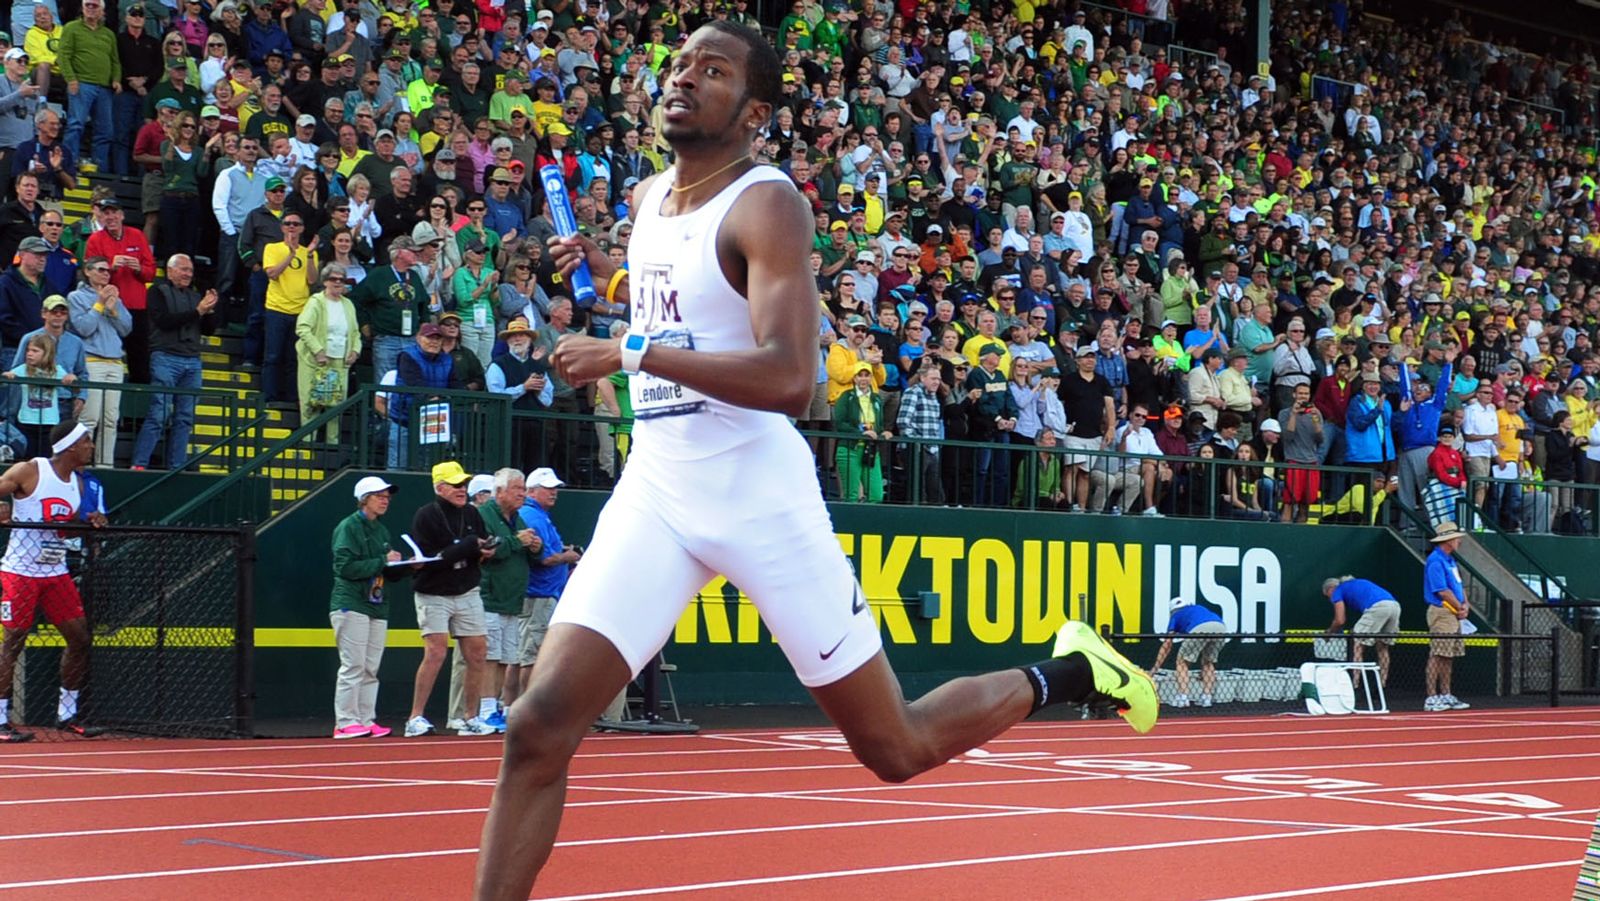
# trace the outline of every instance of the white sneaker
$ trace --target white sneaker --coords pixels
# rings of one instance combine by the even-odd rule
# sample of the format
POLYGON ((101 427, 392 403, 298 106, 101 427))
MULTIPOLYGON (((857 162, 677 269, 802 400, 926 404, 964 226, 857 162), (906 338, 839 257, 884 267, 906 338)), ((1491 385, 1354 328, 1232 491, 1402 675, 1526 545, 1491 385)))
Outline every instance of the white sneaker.
POLYGON ((465 722, 457 731, 457 736, 488 736, 497 734, 495 728, 485 723, 479 717, 473 717, 465 722))
POLYGON ((1185 708, 1191 705, 1190 698, 1185 694, 1179 694, 1172 699, 1169 706, 1176 708, 1185 708))
POLYGON ((1461 710, 1471 708, 1470 704, 1461 700, 1452 694, 1443 696, 1442 702, 1448 709, 1461 710))
POLYGON ((1213 706, 1213 700, 1211 695, 1207 694, 1203 694, 1199 697, 1198 706, 1204 708, 1208 708, 1213 706))
POLYGON ((1162 518, 1163 514, 1155 507, 1146 507, 1141 513, 1142 516, 1156 518, 1162 518))
POLYGON ((404 732, 405 737, 409 738, 426 736, 435 733, 435 728, 431 722, 423 716, 418 715, 407 721, 404 732))
POLYGON ((457 717, 448 719, 445 728, 449 731, 458 731, 464 728, 467 721, 462 718, 457 717))
POLYGON ((1436 695, 1434 696, 1429 696, 1425 701, 1423 710, 1426 712, 1437 712, 1449 709, 1443 700, 1443 696, 1436 695))

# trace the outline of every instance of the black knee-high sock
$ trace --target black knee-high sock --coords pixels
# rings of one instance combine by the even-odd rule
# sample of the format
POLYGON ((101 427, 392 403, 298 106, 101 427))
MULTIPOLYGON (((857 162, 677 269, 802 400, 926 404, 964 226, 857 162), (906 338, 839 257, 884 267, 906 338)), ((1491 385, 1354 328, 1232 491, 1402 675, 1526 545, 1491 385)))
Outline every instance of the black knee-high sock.
POLYGON ((1080 652, 1057 657, 1019 668, 1027 676, 1035 698, 1029 715, 1050 704, 1082 702, 1094 689, 1092 667, 1080 652))

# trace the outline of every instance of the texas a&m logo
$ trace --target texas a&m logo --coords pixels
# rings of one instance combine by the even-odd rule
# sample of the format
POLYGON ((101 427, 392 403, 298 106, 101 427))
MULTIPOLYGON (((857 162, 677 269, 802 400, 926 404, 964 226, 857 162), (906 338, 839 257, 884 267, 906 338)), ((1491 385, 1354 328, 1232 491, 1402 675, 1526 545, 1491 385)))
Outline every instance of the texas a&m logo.
POLYGON ((672 286, 672 265, 647 264, 641 267, 638 273, 629 273, 637 279, 633 288, 633 323, 643 323, 647 332, 669 323, 683 323, 678 308, 678 293, 672 286))

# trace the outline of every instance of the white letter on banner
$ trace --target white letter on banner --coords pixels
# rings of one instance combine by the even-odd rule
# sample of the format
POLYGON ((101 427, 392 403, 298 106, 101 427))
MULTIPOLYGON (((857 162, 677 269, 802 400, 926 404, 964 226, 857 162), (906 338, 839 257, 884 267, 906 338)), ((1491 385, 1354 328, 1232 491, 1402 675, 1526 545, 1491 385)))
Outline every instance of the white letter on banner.
POLYGON ((1239 548, 1214 546, 1205 549, 1200 556, 1199 593, 1195 600, 1203 600, 1220 609, 1227 631, 1253 631, 1241 628, 1238 601, 1233 591, 1218 581, 1217 571, 1224 568, 1231 569, 1239 564, 1239 548))

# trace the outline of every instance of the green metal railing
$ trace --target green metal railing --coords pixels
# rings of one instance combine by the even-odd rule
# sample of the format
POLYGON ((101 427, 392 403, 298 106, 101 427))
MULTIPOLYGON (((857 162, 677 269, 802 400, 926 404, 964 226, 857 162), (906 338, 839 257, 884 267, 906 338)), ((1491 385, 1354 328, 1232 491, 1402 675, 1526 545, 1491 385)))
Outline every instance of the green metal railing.
POLYGON ((270 424, 270 415, 261 410, 258 392, 235 388, 161 386, 138 383, 99 382, 82 380, 68 386, 55 379, 15 377, 0 382, 0 388, 12 387, 10 398, 29 387, 50 387, 75 392, 75 396, 86 398, 91 391, 119 394, 122 420, 132 425, 132 435, 127 441, 136 440, 154 397, 193 397, 196 407, 213 406, 220 408, 220 435, 210 438, 196 434, 191 436, 190 447, 196 447, 183 467, 170 470, 132 494, 119 500, 109 512, 113 513, 127 508, 132 501, 180 474, 199 472, 202 467, 212 465, 228 470, 236 469, 254 456, 260 448, 264 428, 270 424))
POLYGON ((1523 478, 1512 479, 1490 478, 1470 478, 1465 493, 1467 498, 1473 497, 1480 486, 1491 492, 1499 492, 1502 496, 1514 495, 1521 510, 1518 526, 1528 533, 1537 534, 1549 533, 1592 536, 1600 535, 1600 484, 1523 478), (1575 511, 1577 516, 1564 515, 1575 511))
POLYGON ((456 460, 471 472, 490 472, 507 464, 512 452, 509 398, 474 391, 388 386, 378 389, 364 387, 295 429, 287 436, 263 448, 260 453, 161 518, 163 523, 216 523, 243 520, 260 521, 290 505, 335 472, 347 468, 381 471, 425 471, 443 460, 456 460), (388 418, 388 403, 398 394, 413 397, 403 430, 388 418), (397 438, 401 443, 392 458, 388 445, 397 438))

